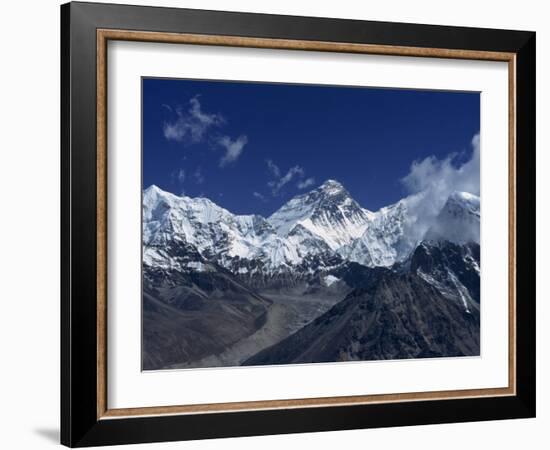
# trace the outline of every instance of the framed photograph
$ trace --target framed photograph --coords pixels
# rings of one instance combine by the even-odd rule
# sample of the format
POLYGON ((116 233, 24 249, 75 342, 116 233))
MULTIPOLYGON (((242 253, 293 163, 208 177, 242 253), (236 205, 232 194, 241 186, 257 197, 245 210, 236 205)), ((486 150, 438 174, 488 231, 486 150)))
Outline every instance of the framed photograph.
POLYGON ((61 441, 70 447, 535 417, 535 33, 530 32, 69 2, 61 7, 62 100, 62 194, 61 441))

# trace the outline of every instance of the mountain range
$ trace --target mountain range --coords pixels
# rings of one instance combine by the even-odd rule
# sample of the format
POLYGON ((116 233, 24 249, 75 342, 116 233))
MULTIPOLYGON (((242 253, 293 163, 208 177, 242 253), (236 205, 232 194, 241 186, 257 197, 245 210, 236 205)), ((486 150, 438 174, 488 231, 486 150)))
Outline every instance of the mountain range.
POLYGON ((415 198, 410 197, 374 212, 360 206, 340 182, 328 179, 316 189, 293 198, 269 217, 233 214, 208 199, 173 195, 153 185, 143 191, 143 369, 148 369, 353 360, 472 355, 479 354, 479 236, 480 198, 465 192, 452 192, 434 217, 418 217, 415 198))

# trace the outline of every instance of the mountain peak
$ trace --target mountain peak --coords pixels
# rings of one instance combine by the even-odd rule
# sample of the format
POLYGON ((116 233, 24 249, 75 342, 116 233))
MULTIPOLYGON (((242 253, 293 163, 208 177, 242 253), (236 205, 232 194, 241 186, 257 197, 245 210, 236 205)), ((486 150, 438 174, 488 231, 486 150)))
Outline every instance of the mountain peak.
POLYGON ((324 242, 333 250, 350 243, 364 232, 372 216, 371 212, 361 207, 350 195, 340 182, 333 179, 328 179, 319 187, 307 193, 294 197, 268 218, 268 221, 275 230, 279 236, 286 237, 297 227, 305 228, 311 235, 324 242))
POLYGON ((468 211, 472 214, 479 216, 480 210, 480 197, 466 192, 455 191, 450 194, 443 208, 442 213, 451 214, 455 215, 458 211, 463 210, 468 211))
POLYGON ((143 200, 144 204, 152 204, 156 203, 160 199, 166 197, 167 193, 154 184, 153 184, 146 188, 143 192, 143 200))
POLYGON ((343 187, 343 185, 338 181, 334 179, 328 179, 320 186, 323 187, 332 187, 330 186, 337 187, 343 187))
POLYGON ((340 192, 345 190, 344 186, 339 182, 337 180, 331 179, 327 179, 318 189, 328 193, 335 193, 340 192))
POLYGON ((448 201, 468 202, 475 203, 479 203, 479 196, 466 192, 457 191, 453 191, 449 196, 448 201))
POLYGON ((470 242, 480 243, 480 197, 466 192, 460 192, 456 191, 450 194, 446 202, 433 223, 424 236, 424 240, 449 241, 458 244, 462 244, 470 242))
POLYGON ((146 204, 151 206, 160 202, 170 203, 171 204, 180 200, 182 197, 179 196, 171 192, 166 191, 154 184, 153 184, 146 188, 143 192, 143 204, 146 205, 146 204))
POLYGON ((144 190, 144 193, 153 192, 160 192, 162 191, 157 185, 153 184, 152 183, 149 187, 144 190))

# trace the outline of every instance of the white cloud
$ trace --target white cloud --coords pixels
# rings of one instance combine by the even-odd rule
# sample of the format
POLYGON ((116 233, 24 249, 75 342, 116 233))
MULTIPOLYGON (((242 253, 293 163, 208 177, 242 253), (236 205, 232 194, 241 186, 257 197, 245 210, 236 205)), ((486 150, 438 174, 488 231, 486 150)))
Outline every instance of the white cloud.
POLYGON ((293 180, 295 177, 299 177, 304 176, 304 172, 303 168, 297 165, 288 170, 288 171, 279 181, 279 186, 281 187, 293 180))
POLYGON ((176 112, 177 118, 173 121, 166 121, 163 125, 163 132, 166 139, 184 143, 197 143, 202 141, 205 137, 207 133, 211 128, 222 125, 225 121, 222 115, 206 113, 202 110, 198 95, 189 100, 189 108, 185 111, 180 107, 176 108, 176 112))
POLYGON ((457 158, 458 154, 451 154, 447 158, 440 160, 433 156, 428 157, 421 161, 415 161, 411 166, 409 174, 401 180, 411 194, 417 193, 423 191, 429 191, 440 194, 446 198, 452 191, 463 191, 478 195, 480 186, 479 143, 479 133, 472 138, 471 144, 472 148, 472 156, 470 160, 457 167, 455 162, 457 158))
POLYGON ((253 196, 258 199, 264 202, 267 200, 265 196, 260 193, 255 191, 254 193, 253 191, 253 196))
POLYGON ((480 195, 480 142, 479 133, 473 136, 471 143, 472 153, 470 160, 459 164, 457 160, 460 154, 452 154, 442 160, 432 156, 420 161, 416 161, 411 165, 409 173, 401 180, 410 195, 405 199, 410 215, 410 223, 404 225, 407 229, 406 233, 412 241, 421 239, 432 221, 444 205, 450 194, 456 191, 480 195))
POLYGON ((269 182, 268 180, 267 186, 271 189, 273 196, 277 196, 283 187, 296 180, 296 187, 299 189, 304 189, 314 184, 316 180, 312 177, 306 178, 305 170, 301 166, 297 165, 290 168, 284 175, 277 164, 274 163, 270 158, 265 161, 272 178, 269 182))
MULTIPOLYGON (((180 107, 174 108, 165 104, 161 105, 173 114, 174 111, 177 117, 171 121, 164 121, 163 128, 164 137, 168 140, 179 142, 185 145, 195 144, 207 140, 215 145, 225 149, 225 153, 218 164, 223 167, 230 163, 235 162, 239 157, 248 141, 247 135, 242 135, 233 141, 228 135, 219 134, 216 130, 227 122, 222 115, 203 111, 198 95, 189 100, 189 105, 187 109, 180 107)), ((201 173, 199 168, 194 176, 198 184, 204 183, 204 178, 201 173)))
POLYGON ((202 111, 198 96, 194 96, 196 97, 191 98, 189 102, 191 106, 189 112, 195 119, 206 126, 209 126, 225 122, 222 116, 215 114, 209 114, 202 111))
POLYGON ((269 170, 274 177, 279 178, 281 175, 280 169, 279 168, 272 160, 268 159, 266 162, 269 170))
POLYGON ((235 140, 231 140, 230 136, 223 136, 218 139, 217 143, 221 146, 225 148, 225 155, 221 158, 219 163, 220 167, 223 167, 230 163, 235 162, 239 158, 243 151, 244 147, 247 143, 248 139, 246 135, 241 135, 235 140))
POLYGON ((297 184, 297 187, 300 189, 304 189, 308 187, 313 185, 315 183, 315 179, 312 177, 310 177, 306 179, 301 181, 297 184))
MULTIPOLYGON (((297 165, 290 168, 284 176, 275 177, 277 178, 267 183, 272 190, 273 195, 277 195, 282 188, 293 180, 298 179, 304 177, 305 173, 302 167, 297 165)), ((271 170, 274 175, 275 173, 272 168, 271 170)), ((268 161, 268 167, 270 167, 269 160, 268 161)), ((279 173, 280 176, 280 170, 279 173)))

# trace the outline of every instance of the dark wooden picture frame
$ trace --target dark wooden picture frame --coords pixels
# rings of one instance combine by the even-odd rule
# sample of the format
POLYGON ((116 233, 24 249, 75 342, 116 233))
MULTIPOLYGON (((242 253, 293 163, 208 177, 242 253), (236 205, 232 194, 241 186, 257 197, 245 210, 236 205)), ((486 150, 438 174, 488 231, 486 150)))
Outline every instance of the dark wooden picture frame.
POLYGON ((304 432, 531 417, 535 415, 535 33, 530 32, 375 22, 86 3, 69 3, 61 7, 61 224, 61 442, 69 447, 304 432), (509 311, 509 384, 508 388, 349 397, 335 397, 240 403, 140 408, 121 410, 109 409, 107 404, 106 329, 106 210, 107 132, 106 109, 106 45, 109 40, 122 40, 392 55, 506 61, 509 68, 509 252, 510 258, 509 311))

